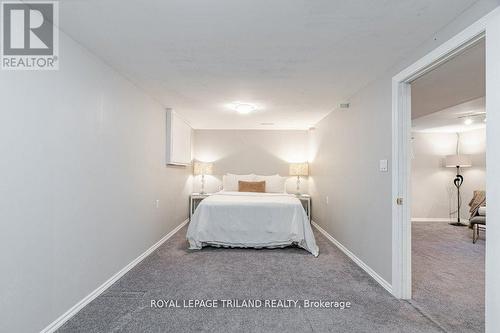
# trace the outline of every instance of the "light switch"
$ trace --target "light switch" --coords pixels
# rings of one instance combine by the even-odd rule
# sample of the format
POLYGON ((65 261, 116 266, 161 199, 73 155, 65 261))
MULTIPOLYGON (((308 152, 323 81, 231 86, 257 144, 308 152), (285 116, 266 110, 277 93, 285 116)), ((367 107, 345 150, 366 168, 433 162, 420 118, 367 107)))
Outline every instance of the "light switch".
POLYGON ((379 168, 380 172, 388 172, 388 160, 386 159, 384 159, 379 161, 379 168))

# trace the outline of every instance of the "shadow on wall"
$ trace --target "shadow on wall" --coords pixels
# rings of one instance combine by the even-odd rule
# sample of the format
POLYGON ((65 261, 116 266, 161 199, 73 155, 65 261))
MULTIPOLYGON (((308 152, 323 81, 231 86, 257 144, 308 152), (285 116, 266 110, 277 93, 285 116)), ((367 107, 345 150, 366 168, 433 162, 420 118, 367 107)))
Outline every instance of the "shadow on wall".
POLYGON ((289 162, 283 160, 265 150, 260 147, 253 146, 225 157, 215 162, 214 167, 214 174, 222 175, 226 173, 235 173, 244 174, 253 173, 265 175, 278 174, 284 176, 288 175, 288 170, 289 162))
MULTIPOLYGON (((307 161, 308 153, 308 132, 299 130, 194 130, 194 158, 199 161, 213 163, 213 176, 206 176, 206 192, 218 191, 222 183, 222 176, 227 173, 242 174, 253 173, 263 175, 273 175, 278 174, 288 178, 290 163, 302 162, 307 161)), ((293 194, 296 189, 296 177, 291 177, 287 182, 287 190, 293 194)), ((198 175, 194 180, 193 191, 198 192, 201 186, 201 179, 198 175)), ((302 177, 301 182, 301 191, 307 193, 307 177, 302 177)))
MULTIPOLYGON (((242 174, 248 174, 253 173, 261 175, 273 175, 278 174, 284 177, 288 177, 289 172, 289 166, 291 162, 285 161, 263 149, 255 146, 251 146, 241 151, 225 156, 221 159, 212 162, 214 166, 214 174, 210 176, 205 176, 206 187, 205 188, 207 192, 215 192, 222 189, 222 176, 227 173, 242 174)), ((289 177, 286 183, 287 192, 292 193, 296 192, 296 177, 289 177)), ((193 191, 198 193, 201 188, 201 176, 194 176, 193 191)), ((308 189, 307 178, 301 178, 301 191, 307 193, 308 189)))
MULTIPOLYGON (((444 219, 455 218, 457 209, 456 189, 452 182, 456 174, 455 168, 445 168, 445 156, 455 154, 456 150, 457 137, 455 133, 421 133, 417 132, 413 134, 414 139, 412 144, 413 148, 412 171, 411 177, 412 181, 412 218, 444 219)), ((485 129, 480 129, 460 133, 460 153, 471 155, 472 167, 462 168, 461 173, 465 179, 461 188, 462 200, 460 212, 462 218, 468 218, 468 203, 472 197, 474 190, 485 190, 486 162, 485 150, 486 144, 486 136, 485 129)))

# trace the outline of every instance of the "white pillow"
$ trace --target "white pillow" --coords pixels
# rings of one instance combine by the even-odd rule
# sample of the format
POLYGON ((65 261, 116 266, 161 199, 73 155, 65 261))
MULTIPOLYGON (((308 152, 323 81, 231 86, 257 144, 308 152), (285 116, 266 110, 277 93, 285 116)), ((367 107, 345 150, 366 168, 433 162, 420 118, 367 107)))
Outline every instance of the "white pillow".
POLYGON ((269 176, 255 175, 255 180, 258 181, 265 181, 266 183, 266 188, 265 186, 266 193, 285 193, 285 187, 286 177, 282 177, 277 174, 275 175, 269 176))
POLYGON ((238 181, 254 181, 255 179, 255 174, 241 175, 231 174, 229 173, 223 176, 223 190, 226 191, 238 191, 239 187, 238 185, 238 181))

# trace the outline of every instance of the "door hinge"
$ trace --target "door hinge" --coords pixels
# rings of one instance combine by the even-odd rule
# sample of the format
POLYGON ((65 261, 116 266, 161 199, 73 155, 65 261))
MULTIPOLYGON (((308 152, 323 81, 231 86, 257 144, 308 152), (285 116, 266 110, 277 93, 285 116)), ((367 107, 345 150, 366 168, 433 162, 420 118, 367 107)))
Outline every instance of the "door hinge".
POLYGON ((403 198, 399 197, 396 199, 397 206, 398 205, 403 205, 403 198))

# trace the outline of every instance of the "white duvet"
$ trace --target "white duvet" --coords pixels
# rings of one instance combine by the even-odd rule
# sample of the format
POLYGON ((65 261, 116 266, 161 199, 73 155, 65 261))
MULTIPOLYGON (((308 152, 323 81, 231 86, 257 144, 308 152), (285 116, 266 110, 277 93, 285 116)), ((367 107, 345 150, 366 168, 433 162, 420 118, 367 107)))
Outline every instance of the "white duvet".
POLYGON ((295 244, 317 256, 319 252, 309 221, 300 201, 293 195, 273 193, 227 192, 223 191, 212 195, 201 202, 193 215, 188 228, 187 237, 191 249, 200 249, 204 246, 209 245, 234 247, 275 248, 295 244))

